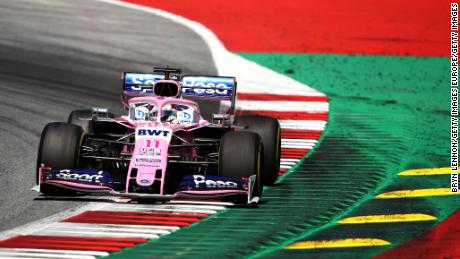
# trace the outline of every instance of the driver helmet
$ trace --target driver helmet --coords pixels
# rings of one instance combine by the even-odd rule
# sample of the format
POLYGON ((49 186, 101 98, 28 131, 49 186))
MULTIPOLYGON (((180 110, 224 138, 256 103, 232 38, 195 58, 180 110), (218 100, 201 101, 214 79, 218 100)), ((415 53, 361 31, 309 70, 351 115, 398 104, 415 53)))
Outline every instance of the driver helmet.
POLYGON ((177 117, 177 105, 175 104, 170 104, 172 105, 167 105, 163 107, 162 115, 161 120, 163 122, 167 122, 177 124, 179 123, 179 121, 177 117))

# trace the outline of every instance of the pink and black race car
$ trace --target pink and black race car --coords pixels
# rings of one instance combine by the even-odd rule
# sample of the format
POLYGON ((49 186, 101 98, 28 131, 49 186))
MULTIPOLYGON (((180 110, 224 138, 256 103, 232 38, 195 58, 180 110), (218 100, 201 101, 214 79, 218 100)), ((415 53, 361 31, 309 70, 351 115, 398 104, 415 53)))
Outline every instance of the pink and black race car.
POLYGON ((46 195, 65 195, 81 193, 102 193, 136 198, 169 199, 179 197, 221 198, 246 203, 258 202, 261 196, 263 185, 274 184, 278 174, 280 161, 280 126, 275 118, 256 116, 234 116, 236 91, 236 82, 234 77, 181 75, 180 69, 155 68, 153 73, 124 73, 121 100, 128 112, 126 116, 116 117, 106 109, 78 110, 71 112, 67 123, 59 122, 48 123, 42 133, 38 151, 37 172, 37 181, 41 192, 46 195), (203 120, 197 101, 208 100, 220 102, 220 112, 213 115, 211 121, 203 120))

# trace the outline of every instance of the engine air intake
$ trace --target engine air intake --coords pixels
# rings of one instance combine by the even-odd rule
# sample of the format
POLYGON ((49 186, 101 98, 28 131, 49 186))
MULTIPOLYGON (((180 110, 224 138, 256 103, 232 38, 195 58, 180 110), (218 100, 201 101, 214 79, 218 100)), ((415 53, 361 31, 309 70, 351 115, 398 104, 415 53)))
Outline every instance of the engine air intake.
POLYGON ((176 82, 168 81, 159 81, 153 86, 154 93, 156 96, 171 97, 175 97, 179 95, 179 87, 177 83, 176 82))

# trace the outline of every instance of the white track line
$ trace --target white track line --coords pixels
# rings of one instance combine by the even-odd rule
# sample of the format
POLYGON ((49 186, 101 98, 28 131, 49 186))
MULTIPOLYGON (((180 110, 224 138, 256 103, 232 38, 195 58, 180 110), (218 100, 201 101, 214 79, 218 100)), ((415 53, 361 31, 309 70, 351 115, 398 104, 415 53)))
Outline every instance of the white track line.
POLYGON ((315 130, 323 131, 326 125, 326 121, 316 120, 279 120, 280 125, 282 129, 286 129, 315 130))
POLYGON ((88 255, 66 254, 50 252, 44 253, 46 252, 39 252, 41 253, 33 252, 9 251, 0 251, 0 258, 44 258, 51 259, 49 258, 70 259, 91 259, 96 258, 96 256, 88 255))
POLYGON ((282 138, 281 141, 283 145, 283 143, 286 144, 290 143, 293 144, 297 143, 302 144, 316 144, 318 141, 315 139, 296 139, 282 138))
POLYGON ((281 147, 284 148, 291 148, 306 149, 310 149, 314 147, 316 145, 317 141, 318 140, 302 139, 281 139, 281 147))
POLYGON ((153 212, 163 212, 184 213, 194 213, 213 214, 222 209, 218 209, 201 208, 187 207, 182 207, 160 206, 144 207, 132 206, 115 206, 110 208, 111 211, 124 211, 153 212))
POLYGON ((106 256, 110 254, 109 252, 95 251, 89 251, 69 250, 64 250, 46 249, 42 249, 22 248, 0 248, 0 252, 16 251, 23 252, 44 253, 53 253, 60 254, 79 255, 83 255, 102 256, 106 256))
POLYGON ((297 163, 281 163, 280 166, 281 169, 281 166, 288 167, 290 168, 291 167, 295 165, 297 163))
POLYGON ((180 227, 176 226, 166 226, 160 225, 162 226, 156 225, 131 225, 125 224, 127 225, 111 224, 104 224, 84 223, 75 223, 61 222, 56 224, 82 224, 95 225, 114 226, 122 226, 125 228, 133 229, 134 230, 138 229, 143 230, 143 229, 158 230, 163 230, 171 232, 173 232, 180 229, 180 227))
POLYGON ((98 230, 75 230, 55 229, 57 230, 49 229, 44 229, 35 235, 50 236, 65 236, 88 237, 103 237, 126 238, 136 238, 155 239, 159 238, 159 235, 155 234, 136 233, 116 232, 109 232, 98 230))
POLYGON ((76 223, 60 222, 50 226, 45 230, 99 230, 105 232, 112 232, 135 233, 154 234, 161 235, 168 234, 180 228, 179 227, 161 228, 158 226, 152 225, 133 225, 111 224, 107 224, 85 223, 76 223), (133 228, 132 226, 137 226, 133 228))
POLYGON ((327 112, 329 105, 327 102, 313 102, 291 101, 258 101, 247 100, 243 101, 238 101, 235 108, 239 110, 262 111, 270 110, 288 112, 286 111, 295 112, 327 112))
POLYGON ((286 162, 298 162, 302 159, 287 158, 281 158, 281 163, 286 162))
POLYGON ((204 200, 202 201, 184 200, 171 200, 170 203, 173 204, 187 204, 206 205, 210 205, 227 206, 231 206, 235 204, 231 202, 212 201, 208 201, 204 200))
POLYGON ((299 159, 284 159, 282 158, 280 162, 280 165, 287 166, 292 166, 296 164, 301 160, 299 159))
POLYGON ((97 257, 85 255, 72 255, 52 254, 40 254, 28 253, 12 252, 8 252, 6 253, 0 253, 0 259, 19 259, 17 258, 23 259, 27 258, 40 259, 94 259, 97 257))
POLYGON ((161 235, 169 234, 174 231, 162 229, 151 229, 146 226, 143 228, 134 228, 126 227, 126 225, 121 225, 113 226, 101 224, 62 223, 58 223, 44 229, 35 235, 63 235, 60 233, 81 233, 85 232, 88 233, 81 236, 92 236, 111 235, 111 234, 115 237, 137 237, 150 239, 153 238, 157 238, 161 235), (95 232, 98 235, 94 235, 95 232))
POLYGON ((316 145, 314 144, 306 144, 302 145, 290 144, 283 144, 282 143, 281 148, 298 149, 311 149, 316 145))
POLYGON ((135 210, 142 209, 150 210, 153 209, 168 209, 173 211, 176 210, 185 210, 189 209, 196 210, 206 210, 217 211, 225 209, 225 207, 223 206, 211 205, 195 205, 167 204, 157 204, 154 206, 149 206, 142 204, 138 205, 126 204, 116 204, 111 208, 121 208, 129 210, 130 209, 137 209, 135 210))

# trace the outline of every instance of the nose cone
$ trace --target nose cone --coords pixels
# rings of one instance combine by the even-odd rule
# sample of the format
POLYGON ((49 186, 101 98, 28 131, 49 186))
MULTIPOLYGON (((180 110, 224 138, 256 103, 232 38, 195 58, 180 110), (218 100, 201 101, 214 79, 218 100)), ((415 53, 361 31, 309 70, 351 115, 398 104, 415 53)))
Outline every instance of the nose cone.
POLYGON ((146 126, 136 128, 136 137, 135 146, 130 163, 129 170, 130 174, 127 180, 127 190, 129 190, 130 179, 135 179, 136 184, 141 187, 148 187, 159 181, 161 187, 160 194, 163 194, 164 174, 166 171, 168 156, 168 148, 172 135, 172 131, 168 128, 153 126, 146 126), (137 171, 136 175, 130 176, 133 171, 137 171))

